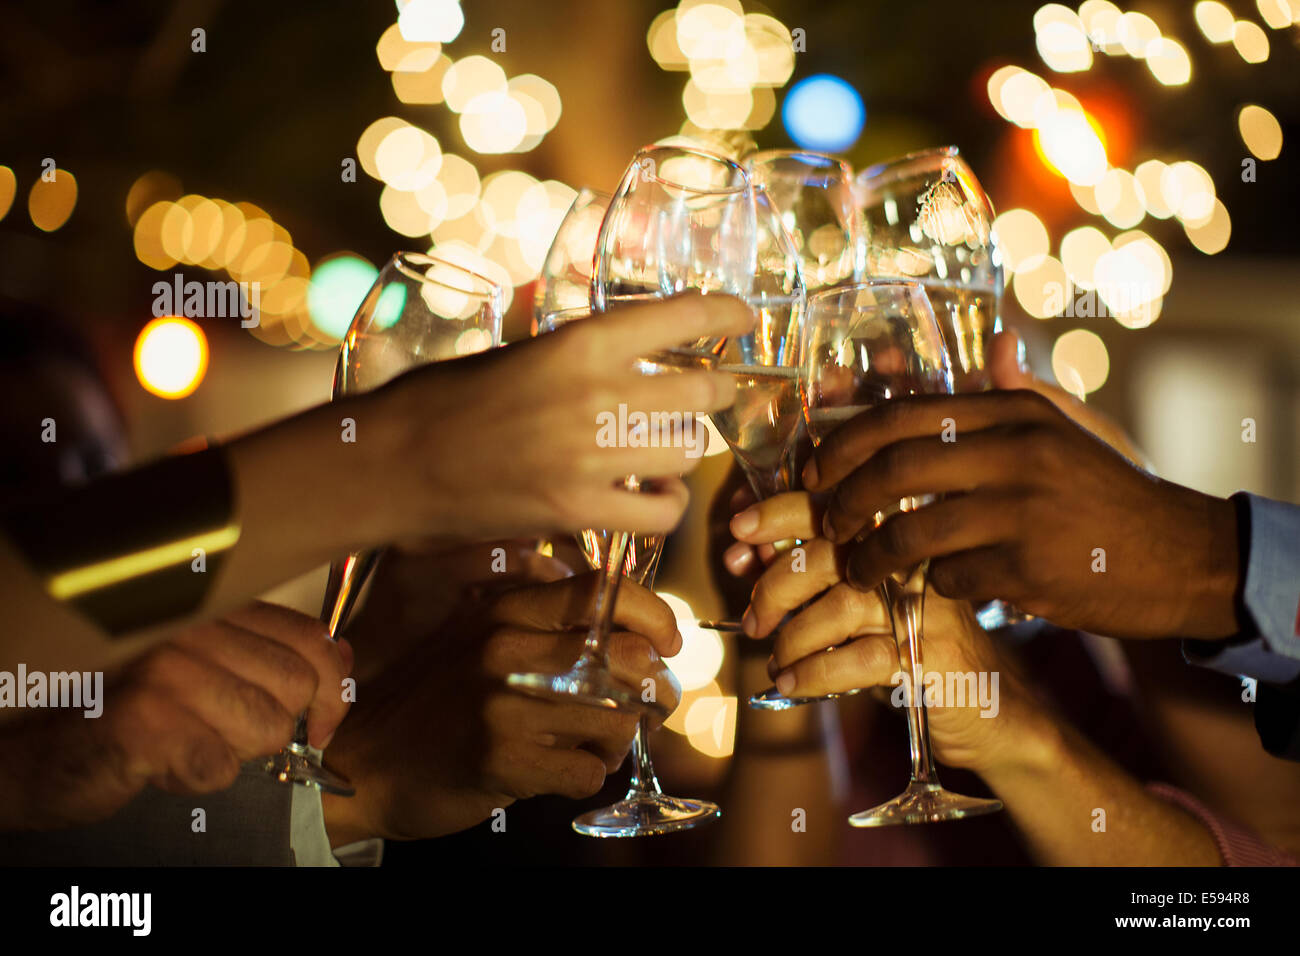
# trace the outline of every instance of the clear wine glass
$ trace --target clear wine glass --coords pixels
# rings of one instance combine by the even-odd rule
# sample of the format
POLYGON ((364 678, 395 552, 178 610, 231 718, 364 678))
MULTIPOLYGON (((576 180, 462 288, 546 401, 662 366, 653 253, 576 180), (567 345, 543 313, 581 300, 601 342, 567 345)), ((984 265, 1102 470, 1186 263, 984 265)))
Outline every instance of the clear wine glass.
MULTIPOLYGON (((756 246, 753 192, 747 174, 739 165, 722 157, 687 147, 651 146, 638 151, 623 177, 600 228, 591 293, 592 312, 603 313, 623 303, 653 301, 694 289, 707 294, 730 294, 748 300, 754 284, 756 246)), ((648 692, 638 693, 624 686, 608 672, 607 647, 613 611, 629 538, 627 531, 610 531, 610 540, 586 647, 574 666, 562 674, 518 673, 509 676, 508 685, 534 694, 572 698, 591 705, 664 715, 663 706, 648 692)), ((690 369, 713 368, 726 340, 714 338, 698 340, 639 359, 635 366, 642 374, 664 374, 690 369)), ((632 492, 640 489, 638 478, 629 475, 623 485, 632 492)))
POLYGON ((534 289, 532 334, 539 334, 539 324, 545 317, 577 309, 590 309, 590 292, 598 233, 612 196, 583 186, 557 229, 534 289))
MULTIPOLYGON (((954 145, 914 153, 875 165, 861 172, 854 185, 867 233, 867 274, 873 277, 896 277, 922 282, 933 305, 952 361, 956 392, 984 391, 992 387, 986 367, 987 349, 993 335, 1001 329, 1000 309, 1004 286, 1002 259, 992 232, 993 206, 971 168, 954 145)), ((1031 618, 1003 601, 994 600, 977 611, 982 626, 993 629, 1031 618)))
MULTIPOLYGON (((716 804, 704 800, 672 797, 664 793, 657 778, 648 746, 649 719, 641 713, 632 746, 633 767, 628 791, 623 799, 609 806, 583 814, 573 820, 573 829, 583 835, 597 837, 627 837, 665 834, 691 828, 715 819, 722 813, 716 804)), ((629 535, 622 571, 623 575, 652 590, 666 535, 629 535)), ((610 532, 590 528, 577 534, 576 541, 589 567, 598 571, 605 567, 611 540, 610 532)), ((589 307, 561 310, 542 316, 537 323, 537 334, 544 334, 570 321, 587 318, 590 314, 589 307)))
MULTIPOLYGON (((384 266, 362 302, 342 342, 335 372, 333 397, 372 390, 411 368, 484 350, 500 344, 503 291, 491 281, 457 264, 429 255, 399 251, 384 266)), ((305 714, 299 716, 293 740, 278 753, 266 759, 263 770, 282 782, 300 784, 347 797, 355 793, 349 782, 322 766, 320 752, 308 744, 305 714)), ((331 564, 321 615, 332 639, 337 639, 381 553, 376 549, 353 553, 331 564)))
MULTIPOLYGON (((770 150, 748 154, 744 163, 757 194, 762 190, 781 222, 766 228, 761 203, 758 217, 759 241, 769 252, 759 252, 759 277, 780 288, 791 269, 788 260, 792 250, 806 294, 860 278, 865 259, 865 239, 853 188, 853 173, 847 163, 825 154, 806 151, 770 150)), ((793 466, 803 435, 802 414, 778 402, 770 411, 778 416, 772 424, 785 438, 780 470, 759 465, 743 446, 749 443, 739 432, 739 416, 714 415, 713 422, 730 448, 759 500, 798 486, 793 466)), ((699 626, 721 631, 741 632, 741 622, 701 620, 699 626)), ((774 687, 751 699, 751 705, 763 706, 763 700, 783 700, 774 687)), ((781 360, 763 362, 767 369, 785 371, 790 355, 781 360)), ((748 376, 742 374, 738 381, 742 395, 753 388, 748 376)), ((735 365, 731 357, 723 356, 723 365, 735 365)), ((772 448, 772 441, 763 439, 765 448, 772 448)))
MULTIPOLYGON (((949 358, 925 288, 916 282, 874 280, 840 289, 827 290, 810 298, 806 322, 805 363, 799 386, 812 441, 819 443, 842 422, 880 403, 915 394, 951 393, 953 389, 949 358)), ((888 802, 850 817, 850 824, 861 827, 934 822, 988 813, 1002 808, 1000 801, 964 796, 944 790, 934 767, 924 697, 923 634, 927 560, 886 580, 886 596, 904 677, 910 690, 906 697, 912 775, 906 790, 888 802)), ((875 516, 877 527, 893 514, 922 507, 935 500, 934 496, 903 499, 896 507, 875 516)))
POLYGON ((810 293, 863 278, 866 252, 866 233, 856 199, 853 171, 846 162, 822 153, 786 150, 767 150, 750 154, 744 163, 754 185, 764 189, 777 209, 799 255, 804 282, 810 293))

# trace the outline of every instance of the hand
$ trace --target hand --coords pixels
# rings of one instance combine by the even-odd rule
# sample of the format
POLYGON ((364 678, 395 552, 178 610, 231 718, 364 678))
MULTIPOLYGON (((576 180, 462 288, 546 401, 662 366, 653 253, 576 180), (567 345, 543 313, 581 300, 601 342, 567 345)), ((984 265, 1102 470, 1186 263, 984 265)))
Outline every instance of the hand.
POLYGON ((1239 572, 1235 508, 1231 502, 1194 492, 1141 471, 1036 393, 998 392, 907 398, 885 403, 845 423, 824 440, 802 475, 810 491, 830 491, 822 530, 836 544, 862 536, 847 558, 846 577, 856 588, 871 589, 889 574, 931 557, 930 582, 941 595, 981 602, 998 597, 1058 624, 1117 636, 1223 638, 1236 632, 1234 593, 1239 572), (876 529, 872 518, 904 498, 937 493, 948 497, 920 509, 895 514, 876 529), (944 421, 956 423, 955 441, 943 441, 944 421))
POLYGON ((385 551, 374 573, 365 602, 346 627, 346 636, 364 649, 355 673, 359 684, 372 679, 439 630, 470 589, 488 591, 557 580, 574 573, 564 562, 537 552, 534 541, 505 540, 490 542, 425 542, 419 542, 417 551, 411 546, 393 546, 385 551))
MULTIPOLYGON (((356 708, 329 751, 330 761, 358 788, 355 798, 324 797, 327 828, 335 845, 375 836, 397 839, 429 838, 471 827, 517 800, 540 794, 561 794, 578 800, 596 793, 625 757, 637 725, 636 716, 579 704, 536 699, 506 689, 503 678, 516 671, 557 671, 569 667, 581 651, 590 614, 593 575, 588 574, 469 600, 446 626, 374 682, 360 687, 356 708)), ((614 675, 633 688, 653 679, 658 699, 670 710, 676 707, 680 690, 661 658, 677 653, 682 642, 669 606, 633 581, 622 582, 609 654, 614 675)))
POLYGON ((603 447, 597 436, 604 416, 617 415, 621 404, 631 413, 708 413, 731 405, 736 387, 730 376, 697 370, 648 377, 634 371, 635 359, 693 340, 742 334, 753 325, 753 313, 736 298, 690 294, 651 304, 622 308, 596 320, 573 323, 544 336, 458 360, 413 370, 372 395, 373 405, 357 409, 356 415, 371 415, 399 431, 391 442, 392 538, 410 534, 412 526, 479 539, 606 527, 664 533, 676 525, 687 504, 687 492, 679 477, 693 469, 701 457, 688 452, 702 439, 703 423, 695 420, 683 435, 681 427, 659 447, 603 447), (648 482, 639 494, 622 488, 622 479, 633 474, 648 482))
POLYGON ((1029 372, 1024 362, 1024 344, 1015 330, 1006 330, 995 335, 991 342, 987 363, 993 387, 1000 390, 1032 390, 1053 402, 1063 413, 1140 467, 1148 471, 1154 470, 1145 456, 1120 425, 1100 410, 1061 388, 1038 379, 1029 372))
POLYGON ((327 744, 347 711, 340 684, 351 668, 351 649, 346 643, 334 644, 319 621, 283 607, 258 602, 217 621, 193 627, 132 662, 106 694, 101 718, 86 720, 81 711, 61 712, 37 725, 20 724, 0 738, 0 750, 20 797, 9 806, 14 812, 6 824, 14 828, 46 829, 91 822, 110 817, 148 784, 173 793, 204 793, 225 789, 236 780, 241 762, 276 752, 291 739, 299 712, 308 711, 309 740, 318 747, 327 744))
MULTIPOLYGON (((788 554, 770 564, 757 582, 745 621, 748 634, 761 639, 780 625, 767 670, 784 696, 813 697, 863 688, 899 688, 903 669, 887 611, 877 591, 861 592, 843 581, 843 559, 848 549, 814 535, 820 516, 807 493, 793 493, 770 498, 732 522, 742 528, 741 539, 754 544, 800 536, 803 552, 797 565, 788 554), (781 625, 785 616, 809 601, 808 606, 781 625)), ((968 604, 946 600, 931 593, 926 596, 924 615, 924 663, 926 671, 945 679, 947 674, 975 675, 975 684, 961 706, 934 707, 928 713, 936 754, 947 764, 984 772, 1046 753, 1053 725, 1020 678, 1006 667, 989 636, 978 626, 968 604), (980 701, 980 681, 988 696, 980 701)), ((904 704, 902 692, 896 689, 887 696, 896 707, 904 704)))

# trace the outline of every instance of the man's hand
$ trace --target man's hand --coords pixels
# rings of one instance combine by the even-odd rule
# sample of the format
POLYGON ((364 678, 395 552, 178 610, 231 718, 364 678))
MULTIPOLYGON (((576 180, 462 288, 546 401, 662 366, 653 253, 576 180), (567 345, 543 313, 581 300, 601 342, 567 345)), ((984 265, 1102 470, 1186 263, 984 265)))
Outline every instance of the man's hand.
POLYGON ((951 396, 924 396, 887 402, 848 421, 824 440, 802 476, 809 491, 830 491, 822 530, 836 544, 860 537, 847 559, 846 578, 859 589, 871 589, 887 575, 931 557, 930 580, 939 594, 980 602, 999 597, 1058 624, 1117 636, 1223 638, 1237 631, 1233 599, 1238 573, 1238 544, 1234 505, 1159 479, 1139 469, 1033 391, 1013 391, 951 396), (946 495, 932 505, 896 514, 875 528, 874 516, 910 496, 946 495), (946 426, 955 426, 955 441, 943 441, 946 426))
MULTIPOLYGON (((376 836, 402 840, 435 837, 473 826, 516 800, 540 794, 561 794, 576 799, 594 795, 626 756, 638 721, 635 716, 578 704, 535 699, 506 689, 503 679, 514 671, 563 671, 580 655, 590 615, 594 576, 587 574, 554 582, 525 586, 490 597, 471 597, 446 625, 371 684, 360 686, 357 705, 329 751, 330 762, 357 786, 356 798, 324 797, 327 828, 335 845, 376 836)), ((610 650, 612 671, 626 685, 640 689, 649 678, 659 701, 670 710, 676 706, 680 689, 661 659, 678 652, 681 642, 670 607, 633 581, 621 583, 610 650)))
POLYGON ((97 821, 111 816, 148 784, 173 793, 204 793, 225 789, 235 781, 242 761, 274 753, 291 739, 298 714, 307 710, 310 741, 324 747, 347 712, 340 687, 351 666, 351 647, 330 641, 322 623, 284 607, 257 602, 218 621, 192 627, 131 663, 107 692, 101 718, 85 719, 80 711, 57 713, 37 724, 22 723, 6 729, 0 747, 16 798, 8 793, 2 829, 48 829, 97 821))

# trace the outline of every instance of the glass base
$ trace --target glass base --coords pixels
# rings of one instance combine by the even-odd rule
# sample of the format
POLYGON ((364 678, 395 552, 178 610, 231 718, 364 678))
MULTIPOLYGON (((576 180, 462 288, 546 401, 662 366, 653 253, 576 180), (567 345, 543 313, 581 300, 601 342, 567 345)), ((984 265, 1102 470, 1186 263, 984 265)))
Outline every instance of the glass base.
POLYGON ((997 812, 1004 808, 1000 800, 970 797, 949 792, 937 784, 921 784, 913 780, 902 794, 874 808, 851 815, 848 822, 855 827, 873 827, 930 823, 961 819, 997 812))
POLYGON ((630 792, 624 799, 610 806, 581 815, 572 821, 573 830, 582 835, 601 838, 621 838, 659 835, 687 830, 710 822, 718 818, 722 812, 717 805, 707 801, 672 797, 661 794, 630 792))
POLYGON ((566 700, 597 707, 653 716, 662 720, 668 716, 668 709, 657 701, 643 701, 640 695, 605 672, 600 670, 575 668, 561 674, 511 673, 506 680, 507 686, 533 696, 554 700, 566 700))
POLYGON ((857 689, 814 697, 804 697, 788 698, 784 696, 774 686, 764 691, 753 695, 748 700, 748 704, 752 709, 779 711, 808 704, 837 699, 858 694, 861 690, 857 689))
POLYGON ((347 779, 323 767, 318 756, 306 748, 291 744, 280 752, 267 758, 261 767, 266 773, 283 783, 312 787, 323 792, 346 797, 355 796, 355 790, 347 779))

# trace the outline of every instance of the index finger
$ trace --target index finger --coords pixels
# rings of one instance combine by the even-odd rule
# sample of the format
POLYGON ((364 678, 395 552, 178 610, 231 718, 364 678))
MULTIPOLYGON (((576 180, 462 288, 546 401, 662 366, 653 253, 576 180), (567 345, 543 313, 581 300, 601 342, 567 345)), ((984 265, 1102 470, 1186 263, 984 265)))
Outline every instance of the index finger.
MULTIPOLYGON (((593 572, 551 583, 519 588, 502 594, 487 612, 492 622, 545 630, 585 626, 590 622, 594 603, 594 581, 597 575, 593 572)), ((680 650, 682 642, 672 610, 664 601, 634 581, 624 580, 621 584, 614 611, 614 625, 619 629, 639 634, 647 638, 661 657, 673 656, 680 650)))
POLYGON ((918 395, 884 402, 851 419, 823 439, 802 474, 803 486, 810 491, 824 490, 836 484, 884 447, 909 438, 952 435, 951 440, 959 441, 962 433, 1007 423, 1050 420, 1061 415, 1048 399, 1028 389, 953 395, 918 395))
POLYGON ((724 294, 705 295, 691 292, 664 300, 641 304, 618 306, 598 322, 584 322, 573 325, 574 333, 602 336, 603 350, 612 359, 630 359, 703 339, 715 339, 743 335, 752 330, 756 321, 755 313, 740 299, 724 294))

